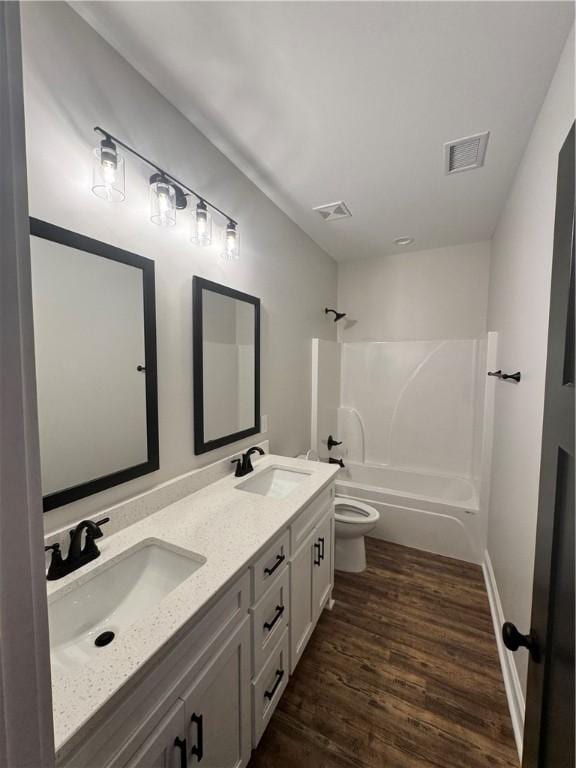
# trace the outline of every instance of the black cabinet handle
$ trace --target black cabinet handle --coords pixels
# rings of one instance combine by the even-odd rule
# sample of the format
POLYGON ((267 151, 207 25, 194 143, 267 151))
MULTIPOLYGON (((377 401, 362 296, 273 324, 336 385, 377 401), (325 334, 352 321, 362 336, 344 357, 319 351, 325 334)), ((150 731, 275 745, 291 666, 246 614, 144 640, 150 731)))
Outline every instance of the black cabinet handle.
POLYGON ((274 617, 271 622, 265 622, 263 626, 264 630, 272 631, 272 629, 279 620, 283 614, 285 609, 284 605, 279 605, 275 608, 276 612, 274 617))
POLYGON ((264 693, 264 697, 271 700, 276 692, 284 676, 284 670, 276 670, 276 679, 274 684, 271 690, 264 693))
POLYGON ((314 548, 315 552, 314 557, 314 564, 315 566, 319 566, 321 562, 321 557, 320 553, 321 547, 319 542, 318 541, 314 543, 314 548), (315 559, 317 555, 318 559, 315 559))
POLYGON ((187 744, 186 739, 181 739, 177 737, 174 742, 174 746, 180 750, 180 768, 187 768, 187 744))
POLYGON ((264 568, 264 574, 268 576, 274 573, 285 560, 285 555, 279 554, 275 563, 271 568, 264 568))
POLYGON ((195 744, 190 751, 190 755, 197 757, 199 763, 203 757, 203 715, 198 715, 193 713, 190 720, 191 723, 196 724, 197 728, 197 739, 195 744))
POLYGON ((325 555, 325 541, 324 537, 320 537, 319 540, 321 547, 320 559, 324 561, 325 555))

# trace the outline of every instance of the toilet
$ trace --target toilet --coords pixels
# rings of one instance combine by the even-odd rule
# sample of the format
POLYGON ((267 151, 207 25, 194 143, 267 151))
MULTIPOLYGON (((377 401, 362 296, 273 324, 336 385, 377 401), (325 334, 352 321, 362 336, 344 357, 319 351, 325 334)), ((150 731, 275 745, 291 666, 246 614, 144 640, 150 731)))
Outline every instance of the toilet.
POLYGON ((379 519, 380 515, 378 511, 366 503, 359 501, 337 496, 334 501, 335 515, 335 569, 347 572, 362 572, 366 567, 366 557, 364 537, 372 531, 379 519))

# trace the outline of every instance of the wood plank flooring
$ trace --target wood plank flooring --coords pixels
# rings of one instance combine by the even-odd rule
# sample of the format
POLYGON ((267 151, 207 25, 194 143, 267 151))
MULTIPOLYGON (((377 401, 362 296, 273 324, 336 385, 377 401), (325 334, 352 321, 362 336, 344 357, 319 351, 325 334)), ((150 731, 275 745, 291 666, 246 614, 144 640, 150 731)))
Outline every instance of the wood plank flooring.
POLYGON ((250 763, 249 768, 509 768, 518 768, 518 760, 502 681, 493 629, 480 567, 374 539, 367 539, 368 570, 361 574, 336 573, 333 611, 325 611, 250 763))

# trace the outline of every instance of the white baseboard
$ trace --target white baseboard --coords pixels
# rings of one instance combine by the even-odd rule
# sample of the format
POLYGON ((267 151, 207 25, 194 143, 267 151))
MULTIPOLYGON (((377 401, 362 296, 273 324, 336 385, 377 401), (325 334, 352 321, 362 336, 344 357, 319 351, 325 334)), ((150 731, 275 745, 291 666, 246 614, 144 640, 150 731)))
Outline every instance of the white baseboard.
POLYGON ((505 619, 494 573, 489 553, 485 551, 482 566, 496 638, 498 652, 506 693, 518 754, 521 762, 522 754, 525 706, 524 697, 516 666, 512 657, 512 653, 505 647, 502 638, 501 629, 505 619))

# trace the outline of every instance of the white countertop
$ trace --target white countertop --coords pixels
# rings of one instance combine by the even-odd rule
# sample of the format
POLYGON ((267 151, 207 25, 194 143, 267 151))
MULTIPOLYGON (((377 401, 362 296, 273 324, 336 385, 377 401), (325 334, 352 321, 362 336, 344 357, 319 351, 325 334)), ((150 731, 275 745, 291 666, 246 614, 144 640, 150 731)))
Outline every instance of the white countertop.
POLYGON ((184 498, 109 537, 98 540, 100 557, 63 579, 48 583, 49 602, 58 593, 86 580, 94 570, 144 539, 153 538, 189 550, 206 558, 206 563, 125 631, 109 646, 78 670, 53 670, 52 689, 56 756, 90 719, 171 637, 222 592, 281 529, 286 528, 308 502, 333 480, 338 468, 332 465, 272 455, 254 461, 255 474, 273 464, 301 470, 311 474, 285 498, 277 499, 239 490, 235 486, 255 475, 236 479, 232 474, 184 498))

